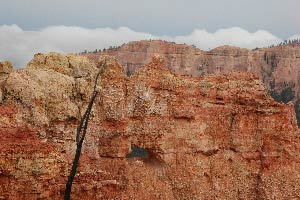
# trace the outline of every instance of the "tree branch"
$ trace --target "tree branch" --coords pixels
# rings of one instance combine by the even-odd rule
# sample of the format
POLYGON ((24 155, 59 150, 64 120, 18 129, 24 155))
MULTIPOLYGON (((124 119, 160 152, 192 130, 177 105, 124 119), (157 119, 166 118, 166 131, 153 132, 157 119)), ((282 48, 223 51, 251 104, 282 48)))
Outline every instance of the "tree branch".
POLYGON ((104 63, 100 68, 99 72, 97 73, 94 85, 93 92, 91 97, 87 108, 82 118, 81 119, 79 124, 77 128, 76 137, 76 145, 77 145, 74 159, 72 165, 71 171, 66 184, 65 194, 64 199, 66 200, 70 200, 71 191, 74 178, 75 178, 77 168, 81 152, 82 145, 85 138, 92 109, 94 101, 99 91, 97 91, 97 86, 98 80, 103 72, 104 63))

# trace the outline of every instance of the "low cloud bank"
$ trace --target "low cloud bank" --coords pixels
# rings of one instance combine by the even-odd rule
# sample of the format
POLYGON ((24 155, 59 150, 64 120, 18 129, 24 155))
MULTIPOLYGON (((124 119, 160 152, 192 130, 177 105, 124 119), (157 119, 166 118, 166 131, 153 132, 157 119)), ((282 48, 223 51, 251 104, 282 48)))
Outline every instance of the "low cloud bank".
MULTIPOLYGON (((258 47, 263 47, 278 43, 283 40, 264 30, 261 30, 251 33, 239 27, 234 27, 225 29, 221 29, 213 33, 210 33, 205 30, 195 29, 191 34, 173 37, 171 36, 158 36, 147 33, 134 31, 126 27, 121 27, 117 29, 105 28, 88 29, 86 28, 71 26, 52 26, 36 31, 26 31, 16 25, 2 25, 0 28, 0 61, 9 60, 13 62, 14 66, 19 67, 23 67, 32 58, 35 53, 42 52, 40 53, 54 51, 64 53, 74 53, 86 50, 90 50, 107 48, 110 46, 117 46, 130 41, 134 41, 146 39, 161 39, 169 41, 173 41, 179 43, 193 44, 201 49, 208 50, 218 46, 227 44, 250 49, 258 47)), ((300 35, 295 35, 290 38, 295 38, 300 35)))

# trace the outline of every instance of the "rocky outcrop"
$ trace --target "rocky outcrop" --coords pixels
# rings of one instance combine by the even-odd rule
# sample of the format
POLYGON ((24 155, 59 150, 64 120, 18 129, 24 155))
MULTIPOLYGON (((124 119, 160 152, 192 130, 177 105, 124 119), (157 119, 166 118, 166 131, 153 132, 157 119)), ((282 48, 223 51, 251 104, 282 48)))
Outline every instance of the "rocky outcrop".
POLYGON ((2 76, 6 74, 10 74, 8 73, 12 72, 13 67, 11 63, 8 61, 3 61, 5 62, 0 62, 0 72, 1 76, 2 76))
POLYGON ((2 93, 4 82, 7 78, 10 73, 12 72, 13 68, 12 64, 8 61, 3 61, 5 62, 0 62, 0 102, 1 104, 3 97, 4 99, 3 95, 3 91, 2 93))
POLYGON ((36 55, 25 69, 10 73, 4 84, 5 99, 0 105, 0 199, 61 199, 75 150, 75 131, 79 120, 84 111, 92 91, 92 85, 100 64, 106 62, 99 86, 103 89, 94 104, 90 123, 72 193, 74 199, 169 199, 298 199, 300 195, 300 163, 299 152, 300 148, 299 133, 292 104, 287 105, 275 102, 269 95, 258 76, 247 73, 238 73, 211 75, 194 78, 174 74, 165 68, 162 57, 154 57, 152 61, 127 78, 124 68, 113 59, 108 57, 90 63, 85 57, 67 56, 52 53, 36 55))
POLYGON ((261 79, 272 95, 276 100, 285 102, 296 101, 300 95, 300 86, 299 82, 300 66, 300 45, 287 45, 270 48, 264 48, 253 50, 244 49, 236 47, 226 46, 222 46, 208 51, 204 51, 185 44, 178 44, 171 42, 166 42, 158 40, 144 41, 132 42, 123 45, 118 48, 108 50, 99 53, 83 54, 91 59, 97 58, 101 54, 108 54, 116 57, 127 72, 128 74, 132 74, 139 68, 149 62, 153 56, 158 54, 165 59, 166 67, 175 73, 193 76, 195 77, 207 74, 217 74, 233 72, 245 72, 258 73, 261 79))

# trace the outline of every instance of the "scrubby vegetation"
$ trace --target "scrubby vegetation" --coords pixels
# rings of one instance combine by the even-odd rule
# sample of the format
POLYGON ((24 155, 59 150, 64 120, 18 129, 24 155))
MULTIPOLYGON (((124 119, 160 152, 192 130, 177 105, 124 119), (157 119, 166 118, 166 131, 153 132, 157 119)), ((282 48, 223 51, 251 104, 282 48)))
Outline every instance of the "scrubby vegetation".
MULTIPOLYGON (((274 83, 272 81, 271 88, 273 88, 273 89, 270 90, 270 95, 278 102, 288 103, 289 102, 294 100, 295 98, 295 92, 294 90, 295 84, 290 84, 284 83, 284 87, 283 88, 280 92, 276 92, 274 89, 274 83)), ((295 110, 298 127, 300 127, 300 117, 299 108, 300 98, 298 97, 297 97, 295 102, 294 103, 294 108, 295 110)))

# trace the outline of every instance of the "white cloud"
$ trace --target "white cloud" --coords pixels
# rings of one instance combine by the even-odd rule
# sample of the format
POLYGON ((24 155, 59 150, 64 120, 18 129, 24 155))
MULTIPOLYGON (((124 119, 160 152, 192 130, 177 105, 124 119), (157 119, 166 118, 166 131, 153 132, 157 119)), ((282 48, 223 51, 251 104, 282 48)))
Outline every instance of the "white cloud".
POLYGON ((11 60, 16 67, 22 67, 32 58, 35 53, 52 51, 64 53, 76 53, 85 50, 91 50, 110 47, 108 46, 116 46, 134 40, 141 40, 155 37, 145 33, 136 32, 124 27, 121 27, 115 30, 108 28, 88 29, 77 27, 55 26, 48 27, 37 31, 25 31, 16 25, 6 26, 8 25, 4 25, 0 27, 0 60, 11 60))
POLYGON ((225 29, 220 29, 214 33, 210 33, 204 30, 195 29, 191 34, 187 35, 171 37, 172 36, 158 36, 147 33, 139 32, 134 31, 126 27, 121 27, 117 29, 105 28, 89 29, 72 26, 52 26, 36 31, 27 31, 22 29, 16 25, 2 25, 0 28, 0 60, 11 60, 16 67, 22 67, 32 58, 35 53, 54 51, 64 53, 80 52, 84 50, 90 50, 106 48, 110 46, 117 46, 130 41, 135 41, 145 39, 162 39, 182 43, 193 44, 202 49, 207 50, 218 46, 227 44, 247 48, 251 48, 267 46, 282 41, 281 39, 266 31, 262 30, 252 33, 240 28, 236 27, 225 29))
POLYGON ((183 42, 189 44, 193 44, 205 50, 217 47, 223 45, 229 45, 252 49, 258 47, 263 47, 278 43, 282 40, 266 31, 262 30, 256 31, 258 32, 251 33, 243 29, 236 27, 232 27, 234 28, 222 29, 219 30, 214 33, 210 33, 205 30, 194 30, 190 35, 174 37, 176 42, 183 42))

